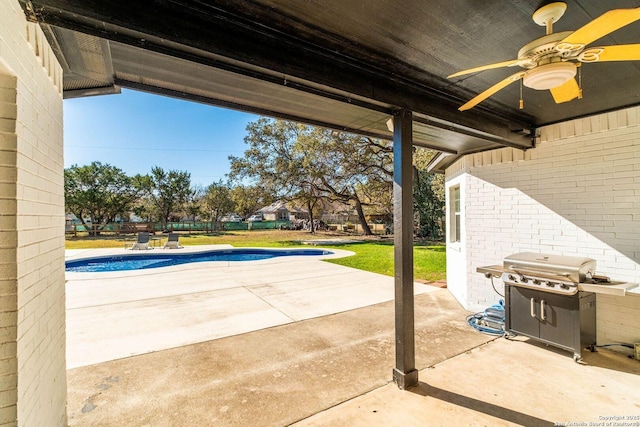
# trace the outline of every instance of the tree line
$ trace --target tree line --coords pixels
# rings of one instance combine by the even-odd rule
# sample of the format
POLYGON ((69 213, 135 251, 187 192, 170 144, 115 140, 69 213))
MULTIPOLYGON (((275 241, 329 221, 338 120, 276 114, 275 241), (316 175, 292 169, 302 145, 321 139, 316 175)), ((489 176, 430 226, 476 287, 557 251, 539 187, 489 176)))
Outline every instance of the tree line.
POLYGON ((127 221, 131 212, 146 222, 159 222, 165 230, 168 222, 178 222, 183 218, 197 219, 216 222, 223 215, 234 212, 248 216, 260 207, 273 201, 265 192, 258 188, 246 186, 232 186, 222 181, 215 182, 205 188, 191 184, 190 173, 185 171, 170 170, 166 171, 160 167, 152 167, 150 174, 130 176, 120 169, 114 166, 96 161, 84 166, 74 165, 64 170, 65 207, 67 212, 77 217, 86 228, 91 224, 105 224, 122 220, 127 221))
MULTIPOLYGON (((206 187, 192 185, 187 171, 164 170, 156 165, 148 175, 129 176, 117 167, 96 161, 86 166, 74 165, 65 170, 65 208, 84 223, 87 218, 94 224, 113 222, 119 217, 126 218, 130 211, 149 222, 161 222, 166 229, 166 223, 184 217, 216 221, 223 215, 235 213, 245 217, 276 200, 284 200, 304 206, 309 213, 311 221, 329 205, 343 204, 346 210, 354 210, 365 234, 371 234, 366 218, 373 214, 391 219, 393 210, 393 151, 391 142, 280 120, 262 118, 248 124, 244 141, 248 147, 242 157, 230 156, 230 171, 227 182, 217 181, 206 187)), ((444 177, 427 172, 426 165, 436 152, 417 148, 414 154, 414 215, 417 235, 436 239, 441 234, 444 204, 444 177)))

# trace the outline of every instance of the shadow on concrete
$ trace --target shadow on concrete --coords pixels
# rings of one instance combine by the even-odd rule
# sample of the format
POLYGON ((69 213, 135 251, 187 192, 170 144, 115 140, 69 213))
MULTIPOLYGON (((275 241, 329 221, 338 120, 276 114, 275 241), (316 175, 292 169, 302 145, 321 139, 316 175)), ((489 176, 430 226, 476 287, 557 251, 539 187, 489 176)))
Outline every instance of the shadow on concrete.
POLYGON ((461 407, 486 414, 506 421, 520 425, 534 426, 553 426, 555 423, 533 416, 529 415, 500 406, 439 388, 435 387, 423 382, 419 382, 419 385, 407 391, 421 396, 435 398, 448 403, 461 407))

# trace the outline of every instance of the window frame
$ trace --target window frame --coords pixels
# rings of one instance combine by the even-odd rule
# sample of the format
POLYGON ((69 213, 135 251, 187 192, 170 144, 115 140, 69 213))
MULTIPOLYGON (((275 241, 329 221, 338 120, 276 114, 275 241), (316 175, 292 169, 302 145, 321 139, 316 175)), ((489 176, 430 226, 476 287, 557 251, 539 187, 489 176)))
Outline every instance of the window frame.
POLYGON ((461 213, 461 190, 460 185, 455 185, 449 188, 450 204, 451 205, 450 212, 450 222, 449 243, 460 243, 461 241, 462 218, 461 213))

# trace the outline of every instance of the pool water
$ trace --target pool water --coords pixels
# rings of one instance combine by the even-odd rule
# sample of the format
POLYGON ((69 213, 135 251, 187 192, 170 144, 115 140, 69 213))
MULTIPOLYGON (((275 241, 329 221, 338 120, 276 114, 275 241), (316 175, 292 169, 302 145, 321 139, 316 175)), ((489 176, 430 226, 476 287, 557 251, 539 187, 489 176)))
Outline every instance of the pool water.
POLYGON ((284 256, 316 256, 333 254, 332 252, 320 249, 270 249, 238 248, 236 249, 221 249, 204 252, 185 254, 168 253, 136 254, 117 256, 110 256, 89 258, 67 261, 65 271, 70 272, 109 272, 146 269, 178 265, 188 263, 212 261, 250 261, 261 260, 284 256))

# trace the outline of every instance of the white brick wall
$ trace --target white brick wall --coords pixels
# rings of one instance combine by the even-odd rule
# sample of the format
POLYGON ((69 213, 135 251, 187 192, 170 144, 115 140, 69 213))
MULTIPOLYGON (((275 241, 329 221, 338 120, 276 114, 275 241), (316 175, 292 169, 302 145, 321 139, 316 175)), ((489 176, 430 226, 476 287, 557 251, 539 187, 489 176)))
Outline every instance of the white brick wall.
MULTIPOLYGON (((588 256, 597 260, 597 272, 618 279, 640 282, 640 107, 623 110, 541 128, 541 141, 537 147, 524 153, 508 148, 463 158, 447 172, 447 187, 463 182, 462 198, 465 208, 462 249, 448 244, 448 288, 468 310, 482 310, 500 298, 492 289, 489 281, 474 271, 480 265, 500 264, 504 256, 522 251, 588 256), (463 275, 457 270, 462 265, 467 267, 463 275)), ((598 343, 640 342, 640 294, 623 297, 597 296, 598 343)))
POLYGON ((18 322, 17 295, 18 284, 16 262, 17 233, 16 196, 16 156, 17 138, 15 134, 16 100, 16 78, 8 75, 5 70, 0 69, 0 95, 3 100, 0 106, 0 268, 0 425, 10 425, 15 422, 17 415, 17 326, 18 322))
POLYGON ((0 1, 0 286, 0 425, 39 426, 66 425, 65 312, 64 307, 64 227, 61 70, 38 25, 27 23, 17 0, 0 1))

